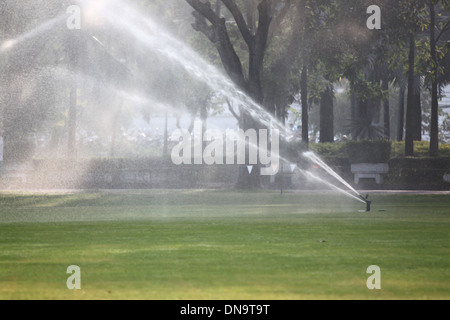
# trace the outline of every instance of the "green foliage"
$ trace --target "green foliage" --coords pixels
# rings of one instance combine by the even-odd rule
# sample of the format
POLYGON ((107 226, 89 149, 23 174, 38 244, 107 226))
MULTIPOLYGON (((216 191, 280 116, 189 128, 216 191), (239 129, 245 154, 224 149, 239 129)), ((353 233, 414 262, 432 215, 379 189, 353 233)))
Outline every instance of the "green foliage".
MULTIPOLYGON (((425 141, 414 141, 414 153, 415 157, 429 157, 429 142, 425 141)), ((392 157, 397 158, 404 157, 405 146, 405 142, 392 142, 392 157)), ((445 157, 450 157, 450 144, 441 144, 439 151, 440 156, 445 157)))
POLYGON ((389 162, 390 170, 386 181, 388 184, 395 185, 399 188, 416 189, 428 189, 447 190, 450 186, 450 184, 443 180, 444 175, 450 173, 450 156, 438 157, 433 158, 427 157, 410 157, 394 158, 389 162))
POLYGON ((386 138, 384 132, 384 128, 382 125, 374 123, 371 119, 356 119, 350 121, 347 127, 347 131, 351 133, 352 138, 356 141, 373 140, 378 140, 386 138))
MULTIPOLYGON (((340 77, 348 79, 357 99, 364 102, 387 98, 378 81, 384 67, 388 69, 390 79, 404 77, 408 58, 407 40, 411 34, 416 35, 417 58, 416 71, 429 81, 438 76, 439 84, 449 81, 450 70, 449 45, 450 22, 448 12, 450 2, 433 0, 437 5, 437 36, 441 36, 437 44, 437 61, 430 61, 429 27, 430 23, 428 0, 371 1, 350 0, 290 1, 273 1, 275 10, 264 63, 264 75, 265 95, 272 95, 268 103, 284 108, 290 105, 299 92, 300 71, 303 65, 308 65, 308 84, 310 102, 318 101, 324 88, 334 84, 340 77), (381 6, 383 13, 383 29, 375 32, 367 30, 365 11, 369 3, 381 6), (281 9, 285 3, 291 4, 286 12, 281 9)), ((219 114, 223 105, 205 85, 194 81, 182 68, 168 62, 136 43, 131 43, 129 35, 112 32, 106 25, 89 31, 105 45, 100 51, 97 43, 82 40, 84 54, 97 68, 86 67, 85 73, 100 83, 82 89, 81 98, 87 101, 79 110, 78 129, 93 131, 105 141, 122 126, 126 128, 139 111, 149 119, 163 107, 186 106, 192 115, 198 115, 200 107, 219 114), (124 83, 136 90, 137 95, 152 98, 133 109, 128 104, 119 107, 116 94, 110 94, 110 85, 113 89, 129 91, 120 85, 124 83), (112 71, 125 65, 133 72, 132 82, 112 71), (119 66, 112 56, 128 62, 119 66)), ((67 89, 71 84, 68 76, 64 74, 65 81, 53 82, 55 73, 42 74, 42 68, 57 69, 58 75, 71 67, 67 52, 65 28, 61 28, 46 42, 39 37, 25 41, 17 51, 2 54, 0 65, 1 89, 0 103, 4 117, 3 129, 6 133, 9 150, 25 150, 23 140, 37 132, 52 132, 59 123, 67 123, 67 89), (34 67, 41 76, 37 77, 33 72, 34 67)), ((222 65, 216 46, 192 28, 192 8, 183 0, 159 0, 151 1, 137 0, 136 5, 175 36, 188 43, 198 53, 216 66, 222 65)), ((53 18, 69 5, 69 0, 42 6, 31 0, 19 1, 5 0, 1 9, 0 33, 3 39, 14 38, 53 18)), ((348 131, 342 129, 344 112, 338 109, 337 133, 346 134, 351 131, 354 139, 379 139, 384 137, 383 127, 377 125, 370 119, 352 122, 348 131)), ((226 19, 231 41, 245 69, 249 68, 248 49, 231 12, 222 5, 221 16, 226 19)), ((248 24, 249 30, 254 31, 258 24, 258 0, 236 2, 248 24)), ((339 154, 340 150, 318 147, 319 152, 339 154)), ((318 118, 312 109, 310 130, 317 130, 314 121, 318 118)), ((61 140, 66 138, 68 126, 60 125, 61 140)), ((427 123, 429 116, 424 105, 424 129, 428 130, 427 123)), ((346 118, 350 118, 347 100, 338 107, 347 110, 346 118)), ((423 149, 418 145, 417 155, 422 156, 423 149)), ((442 133, 441 142, 447 137, 442 133)), ((209 0, 213 7, 216 1, 209 0)))
POLYGON ((391 163, 393 167, 397 167, 405 169, 428 169, 441 170, 443 173, 450 170, 450 156, 445 156, 443 157, 435 157, 437 158, 429 157, 423 157, 419 158, 415 157, 395 158, 391 159, 390 163, 391 163))
POLYGON ((346 155, 346 143, 317 143, 315 144, 310 144, 310 149, 315 153, 321 156, 330 157, 345 157, 346 155))
POLYGON ((351 87, 352 93, 354 93, 358 99, 364 102, 385 98, 387 93, 383 91, 379 83, 375 83, 367 80, 365 75, 361 71, 351 80, 352 84, 351 87))
POLYGON ((386 163, 390 160, 391 156, 391 141, 382 140, 380 141, 356 141, 348 142, 346 146, 347 154, 351 163, 386 163))
MULTIPOLYGON (((356 144, 353 142, 349 143, 345 142, 336 142, 334 143, 319 143, 310 145, 310 150, 323 157, 347 157, 347 144, 356 144)), ((415 158, 427 158, 429 155, 429 142, 425 141, 415 141, 414 144, 414 150, 415 158)), ((404 158, 405 142, 400 142, 394 141, 390 143, 391 145, 391 158, 404 158)), ((440 144, 440 157, 450 157, 450 144, 440 144)))

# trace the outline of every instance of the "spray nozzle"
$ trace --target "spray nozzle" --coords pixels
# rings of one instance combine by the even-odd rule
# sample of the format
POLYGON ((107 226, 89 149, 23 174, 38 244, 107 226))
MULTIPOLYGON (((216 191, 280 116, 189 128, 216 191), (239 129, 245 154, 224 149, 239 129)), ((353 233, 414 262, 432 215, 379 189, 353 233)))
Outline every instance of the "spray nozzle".
POLYGON ((362 200, 366 203, 366 212, 370 212, 371 210, 371 205, 372 201, 369 200, 369 196, 367 193, 366 197, 361 196, 362 200))

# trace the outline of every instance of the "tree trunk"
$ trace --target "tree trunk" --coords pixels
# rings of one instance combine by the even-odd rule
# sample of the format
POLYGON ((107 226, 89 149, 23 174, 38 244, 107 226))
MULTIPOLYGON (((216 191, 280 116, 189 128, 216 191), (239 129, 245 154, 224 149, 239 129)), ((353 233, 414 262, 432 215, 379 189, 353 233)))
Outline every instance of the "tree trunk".
POLYGON ((322 94, 320 104, 320 142, 323 143, 334 142, 334 94, 332 86, 329 86, 322 94))
POLYGON ((69 102, 68 126, 68 156, 72 158, 75 157, 76 147, 76 139, 77 117, 77 88, 75 82, 71 88, 69 102))
POLYGON ((169 156, 168 145, 168 135, 169 137, 168 130, 168 112, 167 109, 165 113, 164 128, 164 134, 163 151, 162 153, 164 158, 169 156))
MULTIPOLYGON (((271 16, 270 9, 271 5, 269 1, 262 1, 259 6, 259 21, 258 28, 255 35, 248 43, 249 49, 249 62, 248 85, 248 93, 258 104, 263 105, 264 99, 263 87, 262 83, 263 81, 264 59, 266 53, 269 30, 272 18, 271 16)), ((272 113, 274 113, 274 109, 267 111, 272 113)))
MULTIPOLYGON (((245 153, 246 151, 245 160, 246 165, 240 165, 239 169, 239 173, 238 180, 236 186, 239 189, 260 188, 262 187, 260 173, 261 175, 261 169, 260 165, 256 164, 256 165, 250 163, 250 148, 248 144, 246 144, 245 153), (252 169, 249 173, 249 166, 252 169)), ((259 130, 260 124, 245 110, 241 110, 242 126, 242 130, 246 131, 250 129, 256 130, 258 139, 257 143, 259 144, 259 130)), ((257 157, 259 164, 259 153, 257 157)))
POLYGON ((4 139, 2 135, 0 135, 0 166, 1 164, 4 160, 4 139))
POLYGON ((220 17, 221 13, 221 4, 222 6, 221 0, 216 0, 215 9, 215 11, 216 15, 220 17))
POLYGON ((387 139, 390 139, 391 135, 390 120, 390 105, 388 93, 389 89, 389 83, 387 79, 385 77, 382 82, 382 89, 384 92, 386 96, 383 101, 384 129, 384 134, 387 139))
POLYGON ((73 74, 72 86, 70 90, 69 104, 68 121, 68 156, 72 158, 76 157, 76 141, 77 121, 78 108, 77 104, 78 96, 78 91, 79 85, 77 79, 77 73, 81 71, 81 53, 83 50, 83 42, 80 33, 76 30, 72 30, 71 34, 67 38, 68 44, 67 44, 69 59, 71 67, 73 74))
MULTIPOLYGON (((258 104, 263 105, 264 97, 262 82, 263 76, 263 63, 266 51, 267 44, 270 26, 272 21, 272 3, 268 0, 262 0, 257 7, 259 16, 256 31, 252 30, 245 20, 244 16, 239 8, 234 1, 228 0, 221 0, 222 4, 226 7, 233 17, 240 32, 249 50, 249 67, 248 76, 245 76, 241 61, 230 39, 227 28, 227 21, 219 15, 220 11, 219 5, 216 1, 217 7, 213 10, 209 1, 193 0, 185 0, 195 9, 194 13, 195 21, 193 25, 194 29, 204 34, 216 46, 224 68, 231 80, 258 104)), ((238 187, 260 187, 260 170, 259 166, 255 166, 250 176, 246 166, 241 166, 238 182, 238 187)), ((248 112, 242 112, 240 117, 244 117, 241 125, 243 130, 254 129, 258 131, 263 125, 252 119, 248 112)), ((273 107, 269 112, 274 113, 273 107)))
POLYGON ((201 134, 203 146, 203 150, 205 149, 208 143, 202 138, 204 137, 207 130, 208 109, 206 103, 203 103, 200 107, 200 117, 202 124, 202 130, 201 134))
POLYGON ((358 115, 357 109, 358 110, 357 102, 357 98, 355 93, 353 89, 351 91, 350 101, 351 107, 351 122, 354 123, 358 120, 359 120, 357 115, 358 115))
POLYGON ((438 85, 437 81, 438 71, 438 64, 435 33, 436 21, 435 5, 432 3, 430 3, 430 13, 431 17, 430 30, 430 41, 432 70, 432 80, 431 97, 432 101, 431 105, 430 136, 430 148, 429 152, 431 157, 437 157, 439 154, 439 118, 438 113, 439 109, 438 100, 438 85))
POLYGON ((414 141, 422 141, 422 117, 421 94, 421 78, 420 74, 416 74, 415 76, 414 85, 413 96, 414 94, 413 103, 413 116, 414 120, 413 131, 413 137, 414 141))
MULTIPOLYGON (((250 65, 248 87, 248 95, 261 106, 264 98, 262 84, 262 57, 255 54, 250 53, 250 65)), ((253 165, 249 161, 249 154, 250 150, 249 146, 246 146, 246 165, 240 165, 239 176, 237 184, 237 188, 245 189, 252 188, 261 188, 261 181, 260 177, 261 169, 259 164, 253 165), (248 172, 248 165, 251 165, 252 171, 248 172)), ((258 144, 259 142, 259 129, 269 129, 246 111, 240 113, 242 118, 243 116, 242 129, 245 131, 252 129, 258 133, 258 144)), ((272 115, 275 110, 271 110, 272 115)), ((259 163, 259 154, 258 156, 258 163, 259 163)))
POLYGON ((409 39, 409 43, 408 76, 408 88, 407 105, 406 124, 405 147, 405 156, 414 156, 414 123, 415 125, 414 113, 415 85, 415 74, 414 70, 415 66, 415 38, 412 34, 409 39))
POLYGON ((398 118, 397 137, 397 141, 403 141, 404 135, 404 127, 405 107, 405 97, 406 89, 405 87, 402 83, 400 86, 399 98, 398 113, 398 118))
MULTIPOLYGON (((4 162, 4 137, 3 139, 4 132, 4 128, 3 130, 4 124, 4 107, 2 99, 0 97, 0 164, 3 160, 4 162)), ((0 92, 1 94, 1 89, 0 92)))
POLYGON ((119 103, 119 107, 114 116, 113 122, 112 125, 111 140, 110 157, 115 157, 115 149, 116 145, 117 137, 118 126, 119 120, 121 113, 123 101, 120 101, 119 103))
POLYGON ((304 145, 304 146, 308 148, 309 144, 309 117, 308 94, 308 82, 307 84, 308 76, 308 71, 306 66, 303 66, 301 77, 301 93, 302 115, 302 141, 304 145))

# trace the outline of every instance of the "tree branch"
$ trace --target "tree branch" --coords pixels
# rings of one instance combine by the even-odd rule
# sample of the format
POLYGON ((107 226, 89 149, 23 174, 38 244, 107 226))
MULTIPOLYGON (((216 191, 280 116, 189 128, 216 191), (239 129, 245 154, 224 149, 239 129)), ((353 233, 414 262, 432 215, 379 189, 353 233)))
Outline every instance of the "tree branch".
POLYGON ((251 33, 246 21, 245 20, 241 11, 234 0, 221 0, 233 16, 236 22, 240 32, 242 35, 245 41, 249 47, 251 46, 254 39, 254 37, 251 33))
POLYGON ((205 2, 201 2, 200 0, 186 0, 187 3, 191 5, 194 9, 204 17, 212 24, 217 24, 220 19, 220 18, 214 11, 211 6, 211 4, 209 1, 205 2))
POLYGON ((443 34, 449 30, 450 30, 450 20, 448 20, 444 26, 443 25, 442 29, 436 39, 436 43, 439 42, 440 39, 443 34))
POLYGON ((247 24, 249 28, 251 33, 254 34, 256 31, 256 21, 255 17, 257 9, 257 0, 248 0, 245 2, 246 8, 246 14, 247 24))
POLYGON ((264 51, 267 44, 268 36, 270 27, 272 20, 272 8, 270 0, 263 0, 258 6, 259 16, 259 20, 258 29, 256 33, 256 46, 260 46, 260 50, 264 51))
POLYGON ((270 41, 278 28, 280 26, 284 19, 290 11, 291 9, 291 0, 287 0, 285 4, 282 9, 281 9, 273 20, 273 21, 270 27, 268 39, 270 41))
POLYGON ((193 14, 196 19, 196 23, 193 25, 194 29, 205 34, 211 42, 217 44, 217 49, 222 61, 224 68, 233 81, 239 86, 244 89, 246 89, 247 82, 245 77, 240 59, 235 50, 228 33, 225 19, 220 17, 212 8, 210 1, 203 2, 199 0, 185 0, 195 11, 193 14), (206 20, 210 21, 211 25, 210 27, 206 20))
POLYGON ((220 17, 221 13, 221 0, 216 0, 215 12, 218 17, 220 17))
POLYGON ((195 23, 191 24, 195 31, 197 31, 203 33, 212 43, 216 43, 218 40, 214 31, 213 27, 208 25, 205 18, 197 11, 193 11, 193 15, 195 18, 195 23))
POLYGON ((240 115, 237 114, 228 98, 227 97, 226 102, 228 106, 228 108, 232 115, 239 121, 241 120, 241 119, 240 115))

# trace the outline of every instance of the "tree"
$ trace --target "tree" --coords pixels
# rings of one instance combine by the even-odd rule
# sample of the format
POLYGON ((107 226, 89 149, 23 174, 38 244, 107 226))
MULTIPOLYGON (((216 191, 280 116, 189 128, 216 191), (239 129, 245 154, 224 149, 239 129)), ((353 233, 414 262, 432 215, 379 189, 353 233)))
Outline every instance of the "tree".
POLYGON ((250 25, 247 23, 241 10, 234 0, 224 0, 222 1, 233 17, 248 48, 249 64, 248 73, 245 74, 241 61, 231 41, 226 23, 226 19, 220 16, 219 13, 214 11, 209 1, 203 2, 199 0, 185 0, 197 11, 194 11, 195 20, 194 29, 204 34, 211 42, 216 44, 221 60, 226 71, 235 84, 246 92, 258 103, 262 104, 264 96, 262 84, 263 68, 263 64, 266 51, 270 27, 273 17, 274 5, 271 1, 265 0, 261 1, 258 6, 259 19, 257 30, 252 30, 250 25))
POLYGON ((407 91, 405 134, 405 156, 414 156, 414 141, 422 140, 422 118, 421 95, 421 75, 418 67, 421 53, 418 44, 418 40, 421 36, 421 25, 420 12, 424 5, 424 0, 399 0, 391 4, 391 9, 392 15, 390 16, 389 31, 393 39, 397 44, 393 43, 393 48, 397 49, 391 56, 391 69, 397 70, 397 73, 402 73, 402 69, 406 66, 404 74, 397 75, 398 83, 400 87, 399 112, 399 131, 396 138, 401 139, 403 135, 403 107, 402 103, 406 85, 407 91))
POLYGON ((408 73, 408 89, 407 100, 406 123, 405 146, 405 156, 414 156, 414 141, 421 141, 422 113, 420 99, 420 76, 415 72, 416 64, 416 43, 414 34, 410 34, 409 39, 408 73))
MULTIPOLYGON (((258 104, 263 105, 264 101, 263 79, 264 63, 269 37, 273 29, 282 22, 283 18, 287 13, 291 5, 291 1, 278 1, 262 0, 257 3, 253 1, 245 1, 245 5, 247 20, 243 11, 236 1, 232 0, 218 0, 214 9, 210 1, 185 0, 195 10, 193 14, 195 18, 194 29, 204 34, 211 42, 215 44, 225 71, 238 88, 242 90, 258 104), (243 64, 231 39, 226 18, 221 16, 221 6, 219 1, 225 6, 233 19, 245 44, 248 54, 248 71, 244 70, 243 64), (253 19, 256 10, 259 18, 253 19)), ((241 166, 238 184, 239 187, 258 187, 260 183, 259 174, 259 167, 254 169, 252 175, 248 177, 247 167, 241 166)), ((246 110, 242 110, 241 115, 242 119, 241 123, 244 130, 262 128, 260 124, 252 118, 246 110)), ((275 110, 266 110, 273 114, 275 110)))
POLYGON ((320 102, 320 142, 325 143, 334 142, 334 112, 333 107, 334 91, 332 85, 328 85, 325 89, 322 94, 320 102))
POLYGON ((438 102, 439 74, 443 71, 438 58, 438 54, 444 57, 446 48, 439 45, 442 35, 450 30, 450 18, 446 17, 444 19, 440 24, 437 19, 438 15, 442 17, 442 11, 450 9, 450 1, 444 0, 430 0, 426 2, 429 16, 429 27, 430 67, 428 71, 428 80, 430 83, 431 89, 431 98, 430 141, 430 156, 435 157, 439 156, 439 106, 438 102))
POLYGON ((315 98, 319 100, 320 114, 320 142, 334 142, 334 92, 333 83, 341 77, 340 70, 341 63, 340 56, 342 52, 340 44, 340 37, 333 31, 338 23, 337 4, 334 0, 322 0, 320 1, 307 1, 303 4, 304 20, 301 36, 303 45, 301 52, 301 58, 303 65, 301 76, 302 120, 302 140, 305 145, 308 145, 309 139, 309 117, 308 113, 309 105, 308 100, 313 101, 315 98), (312 72, 320 75, 322 81, 316 82, 320 88, 309 88, 308 82, 308 72, 312 72), (313 91, 318 91, 318 97, 309 97, 309 89, 313 91), (323 50, 326 43, 327 50, 323 50))
POLYGON ((5 160, 25 161, 31 154, 32 150, 31 135, 46 125, 47 118, 51 114, 54 102, 59 95, 52 80, 52 75, 45 67, 54 62, 54 56, 44 54, 49 45, 45 36, 45 28, 37 29, 36 25, 40 25, 55 13, 55 6, 50 6, 43 10, 41 6, 31 1, 25 1, 18 3, 13 1, 5 0, 0 7, 0 15, 8 18, 0 20, 0 80, 0 135, 4 137, 5 160), (21 10, 21 6, 26 6, 29 10, 21 10))
POLYGON ((378 120, 383 94, 381 87, 381 81, 385 67, 384 61, 383 43, 385 36, 382 30, 370 30, 367 26, 367 7, 376 4, 384 9, 386 4, 382 1, 354 1, 337 2, 336 25, 333 38, 338 40, 336 55, 339 55, 333 60, 339 63, 328 63, 326 69, 330 72, 334 65, 339 67, 333 74, 339 75, 330 78, 335 82, 340 77, 348 79, 351 99, 351 119, 348 126, 348 132, 354 140, 369 139, 375 139, 384 136, 384 130, 379 130, 379 124, 378 120))

